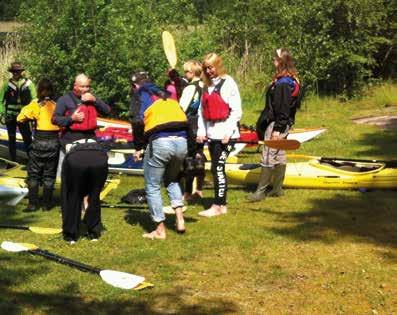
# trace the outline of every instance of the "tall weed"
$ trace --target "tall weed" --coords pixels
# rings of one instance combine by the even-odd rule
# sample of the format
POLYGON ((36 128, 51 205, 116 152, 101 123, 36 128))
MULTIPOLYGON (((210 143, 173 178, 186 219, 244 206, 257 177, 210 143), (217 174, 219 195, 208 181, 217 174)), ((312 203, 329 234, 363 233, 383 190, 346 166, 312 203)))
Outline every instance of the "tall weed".
POLYGON ((8 69, 11 63, 17 59, 21 51, 19 47, 19 36, 15 34, 11 33, 7 35, 7 36, 4 42, 0 47, 0 86, 3 85, 3 82, 7 81, 10 75, 8 69))

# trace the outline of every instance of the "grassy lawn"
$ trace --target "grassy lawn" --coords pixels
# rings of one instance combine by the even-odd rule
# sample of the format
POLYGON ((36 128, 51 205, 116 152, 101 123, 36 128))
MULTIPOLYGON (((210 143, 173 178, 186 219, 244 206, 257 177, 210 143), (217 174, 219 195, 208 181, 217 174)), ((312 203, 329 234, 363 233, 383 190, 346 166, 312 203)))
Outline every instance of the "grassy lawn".
MULTIPOLYGON (((182 236, 173 231, 174 219, 171 215, 166 222, 170 229, 167 241, 151 241, 142 239, 141 234, 152 226, 146 209, 103 209, 103 220, 106 230, 99 242, 93 243, 83 239, 73 246, 65 244, 59 236, 38 235, 28 231, 0 230, 0 240, 34 243, 42 248, 100 268, 118 270, 145 276, 155 287, 141 291, 127 291, 114 288, 106 284, 97 276, 85 273, 24 253, 14 254, 0 250, 0 310, 2 314, 39 313, 64 314, 143 314, 220 314, 224 313, 265 314, 397 314, 397 213, 396 191, 368 191, 287 190, 283 198, 270 198, 255 204, 246 203, 244 197, 250 189, 234 186, 229 189, 229 213, 225 216, 209 219, 199 217, 197 213, 210 204, 213 193, 209 184, 206 188, 203 204, 191 205, 186 213, 187 233, 182 236)), ((328 131, 312 142, 306 143, 296 152, 315 155, 368 158, 397 159, 396 130, 383 130, 373 126, 355 124, 350 120, 355 117, 374 115, 397 115, 397 86, 389 84, 373 90, 362 100, 341 103, 331 98, 309 98, 297 116, 297 127, 327 127, 328 131)), ((59 208, 47 213, 42 212, 26 214, 21 211, 27 202, 23 202, 15 208, 1 208, 0 222, 28 225, 59 227, 61 223, 59 208)), ((120 197, 132 189, 143 187, 143 178, 121 176, 122 185, 108 196, 107 202, 118 202, 120 197)), ((258 100, 244 103, 244 122, 253 124, 263 104, 258 100)), ((241 154, 241 161, 257 161, 259 157, 253 148, 241 154)))

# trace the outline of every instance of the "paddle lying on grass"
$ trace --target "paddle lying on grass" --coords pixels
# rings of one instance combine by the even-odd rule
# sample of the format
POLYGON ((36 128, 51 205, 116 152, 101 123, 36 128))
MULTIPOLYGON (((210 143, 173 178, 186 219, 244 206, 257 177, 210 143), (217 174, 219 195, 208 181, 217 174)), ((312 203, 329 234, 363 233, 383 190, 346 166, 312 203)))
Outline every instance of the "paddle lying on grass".
POLYGON ((300 142, 296 140, 285 139, 282 139, 278 140, 265 140, 264 143, 267 146, 271 148, 282 150, 295 150, 299 148, 300 146, 300 142))
MULTIPOLYGON (((126 209, 139 209, 139 210, 148 208, 147 205, 137 204, 101 204, 101 207, 106 208, 126 209)), ((164 206, 163 208, 163 212, 166 214, 175 214, 175 212, 172 208, 171 206, 164 206)), ((182 210, 184 213, 187 209, 187 207, 185 206, 183 206, 182 210)))
POLYGON ((316 159, 324 162, 331 161, 339 161, 369 163, 381 163, 388 167, 395 168, 397 167, 397 160, 386 160, 366 159, 342 158, 338 157, 327 157, 315 156, 299 154, 290 154, 286 156, 290 158, 305 159, 316 159))
POLYGON ((140 276, 135 275, 128 273, 111 270, 102 270, 98 268, 87 265, 81 263, 46 251, 39 248, 35 244, 17 243, 6 241, 3 241, 0 247, 9 252, 28 252, 32 254, 44 257, 55 262, 75 268, 81 271, 97 274, 101 277, 103 281, 115 287, 125 289, 142 289, 143 287, 152 286, 151 284, 144 282, 145 278, 140 276))
POLYGON ((162 35, 162 39, 163 47, 168 62, 172 69, 174 69, 177 63, 177 57, 175 44, 173 36, 167 31, 163 31, 162 35))
POLYGON ((40 234, 58 234, 62 232, 62 229, 56 228, 35 227, 33 226, 24 226, 12 225, 0 224, 0 228, 9 229, 28 230, 35 233, 40 234))

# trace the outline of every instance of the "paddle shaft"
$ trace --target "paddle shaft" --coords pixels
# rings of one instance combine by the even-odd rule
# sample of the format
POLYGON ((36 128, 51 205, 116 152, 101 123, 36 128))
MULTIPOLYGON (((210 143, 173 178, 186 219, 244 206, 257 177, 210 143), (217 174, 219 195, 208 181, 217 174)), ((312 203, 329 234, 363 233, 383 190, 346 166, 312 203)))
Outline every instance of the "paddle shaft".
POLYGON ((338 161, 356 162, 369 163, 382 163, 389 167, 393 167, 393 168, 397 167, 397 160, 392 160, 388 161, 384 160, 380 160, 372 159, 374 160, 368 159, 356 159, 352 158, 352 159, 347 158, 331 157, 310 156, 308 155, 290 154, 292 155, 287 155, 287 157, 296 158, 317 159, 324 162, 337 160, 338 161))
POLYGON ((10 225, 4 224, 0 224, 0 228, 11 229, 25 230, 29 230, 29 227, 27 226, 20 226, 10 225))
POLYGON ((45 257, 45 258, 56 262, 65 265, 72 267, 84 272, 88 272, 96 274, 100 274, 101 269, 94 267, 75 261, 68 258, 51 253, 46 250, 39 249, 35 249, 33 250, 29 250, 29 253, 40 256, 45 257))
POLYGON ((101 204, 101 207, 106 208, 112 208, 129 209, 145 209, 148 207, 144 205, 136 205, 132 204, 130 205, 126 205, 108 204, 101 204))

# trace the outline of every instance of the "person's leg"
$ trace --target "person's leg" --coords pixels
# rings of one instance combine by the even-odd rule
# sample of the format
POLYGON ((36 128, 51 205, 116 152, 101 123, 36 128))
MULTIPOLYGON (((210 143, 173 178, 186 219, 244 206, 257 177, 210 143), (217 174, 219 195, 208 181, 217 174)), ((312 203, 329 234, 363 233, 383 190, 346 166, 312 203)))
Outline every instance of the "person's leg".
POLYGON ((164 183, 167 188, 167 192, 171 203, 171 205, 175 212, 176 216, 176 226, 177 232, 181 233, 185 233, 185 227, 182 208, 184 207, 181 189, 179 183, 180 174, 182 170, 183 166, 183 162, 187 153, 187 141, 183 138, 176 138, 178 139, 173 139, 172 144, 170 142, 170 146, 173 150, 172 158, 166 167, 166 170, 164 176, 164 183))
POLYGON ((27 168, 28 177, 27 182, 29 191, 28 196, 28 207, 23 212, 28 212, 37 211, 39 207, 39 197, 38 195, 39 191, 39 187, 41 180, 42 176, 42 172, 44 164, 40 160, 39 156, 35 150, 32 150, 32 153, 28 161, 27 168))
POLYGON ((85 156, 90 158, 93 162, 89 168, 87 188, 88 188, 88 206, 85 212, 84 221, 86 222, 88 231, 88 238, 95 239, 99 238, 101 230, 101 217, 100 194, 105 184, 108 173, 107 161, 107 157, 106 153, 98 151, 86 151, 88 154, 85 156))
POLYGON ((166 219, 163 211, 163 204, 161 194, 161 184, 166 166, 171 157, 169 144, 166 138, 160 138, 152 141, 152 145, 149 145, 145 153, 144 160, 144 176, 146 197, 151 217, 157 226, 155 230, 149 233, 143 234, 143 237, 153 239, 165 239, 166 237, 165 226, 163 222, 166 219))
POLYGON ((229 154, 233 148, 233 144, 223 144, 219 141, 212 141, 209 145, 211 157, 211 162, 212 164, 211 169, 214 180, 214 189, 215 197, 214 204, 207 210, 200 212, 199 215, 206 216, 213 216, 227 213, 226 203, 227 197, 227 181, 225 171, 225 165, 227 158, 229 154))
POLYGON ((29 155, 30 145, 32 142, 32 135, 29 122, 26 122, 22 123, 17 123, 18 129, 22 136, 24 144, 24 147, 28 155, 29 155))
POLYGON ((48 159, 46 159, 46 163, 43 172, 43 210, 47 211, 51 209, 53 205, 52 202, 53 193, 56 177, 57 167, 58 165, 59 155, 57 151, 54 156, 48 159))
POLYGON ((6 124, 8 136, 8 140, 9 156, 11 161, 16 161, 16 128, 17 124, 16 121, 16 117, 12 116, 6 118, 6 124))
POLYGON ((81 206, 84 195, 84 190, 86 186, 86 181, 87 175, 84 169, 81 167, 80 162, 79 151, 65 157, 62 169, 62 199, 61 206, 62 210, 63 232, 65 239, 70 238, 75 241, 77 240, 81 216, 81 206))

